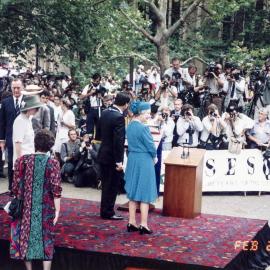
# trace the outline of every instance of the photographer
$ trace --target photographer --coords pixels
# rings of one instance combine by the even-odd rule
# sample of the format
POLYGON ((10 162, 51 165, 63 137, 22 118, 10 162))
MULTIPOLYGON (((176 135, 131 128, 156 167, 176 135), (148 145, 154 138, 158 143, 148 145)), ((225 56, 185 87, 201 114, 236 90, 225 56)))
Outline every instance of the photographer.
POLYGON ((160 128, 163 140, 162 149, 163 151, 167 151, 172 149, 173 132, 175 127, 175 125, 174 121, 170 116, 170 109, 167 107, 162 107, 164 108, 160 108, 160 113, 158 117, 159 122, 160 124, 160 128))
POLYGON ((178 146, 178 144, 177 142, 179 138, 179 134, 178 136, 177 131, 176 124, 178 120, 181 115, 181 111, 183 103, 181 99, 176 99, 174 102, 174 108, 171 112, 171 117, 173 120, 175 124, 175 125, 173 133, 172 147, 178 146))
POLYGON ((94 129, 97 124, 98 121, 101 113, 102 99, 104 95, 107 91, 105 88, 100 85, 101 78, 101 74, 95 73, 92 77, 92 82, 85 87, 82 91, 81 95, 81 99, 83 99, 84 109, 87 114, 87 132, 88 134, 92 134, 94 133, 94 129))
POLYGON ((75 187, 80 187, 89 186, 95 188, 99 187, 98 186, 98 179, 100 179, 100 171, 99 166, 96 161, 97 160, 98 148, 98 144, 92 144, 91 139, 88 134, 83 135, 83 140, 81 144, 80 151, 80 158, 74 170, 74 183, 75 187))
POLYGON ((142 82, 142 87, 138 95, 137 94, 137 99, 140 99, 138 100, 146 102, 150 101, 150 99, 154 98, 154 95, 152 95, 152 87, 150 83, 146 80, 142 82))
POLYGON ((174 101, 177 97, 177 91, 175 87, 170 85, 169 80, 170 82, 170 78, 168 75, 164 75, 163 80, 162 78, 162 83, 158 91, 155 96, 156 104, 157 105, 161 107, 168 107, 172 110, 174 105, 174 101))
POLYGON ((174 57, 171 61, 171 67, 167 69, 164 73, 164 76, 167 75, 171 78, 173 77, 173 74, 180 74, 180 77, 182 77, 182 73, 183 71, 181 67, 181 62, 179 58, 178 57, 174 57))
POLYGON ((77 138, 77 133, 75 129, 69 129, 68 134, 69 140, 66 142, 62 144, 61 148, 60 157, 61 155, 61 160, 63 164, 61 171, 61 177, 63 181, 67 181, 71 183, 73 182, 73 175, 74 171, 79 159, 80 155, 80 142, 77 138))
POLYGON ((224 109, 226 110, 230 102, 230 101, 234 101, 239 100, 238 105, 238 106, 242 107, 244 106, 244 102, 243 97, 245 89, 245 79, 240 76, 240 70, 237 66, 233 66, 230 73, 226 76, 226 79, 223 90, 226 94, 224 102, 224 109))
POLYGON ((229 151, 233 153, 239 153, 246 143, 245 132, 250 129, 252 129, 254 125, 254 121, 243 113, 241 113, 242 109, 241 107, 238 107, 238 102, 236 101, 231 101, 227 108, 226 112, 222 114, 222 119, 225 121, 226 125, 226 135, 228 139, 229 146, 229 151), (232 149, 230 149, 231 146, 232 149))
MULTIPOLYGON (((224 74, 222 72, 222 68, 221 64, 211 64, 207 69, 204 74, 204 80, 203 78, 205 88, 209 89, 209 93, 211 98, 211 103, 215 104, 218 108, 220 114, 221 114, 222 106, 222 100, 223 102, 222 95, 222 91, 224 86, 225 80, 224 74)), ((206 104, 207 108, 210 104, 206 104)))
POLYGON ((267 150, 265 149, 269 146, 270 140, 270 120, 267 119, 268 114, 268 110, 265 108, 261 108, 259 111, 258 118, 255 122, 254 126, 250 131, 249 129, 246 133, 248 140, 248 144, 249 148, 253 149, 256 148, 262 150, 267 150))
POLYGON ((226 123, 222 120, 220 116, 216 105, 212 104, 208 106, 208 115, 202 119, 203 126, 203 130, 201 134, 200 141, 200 148, 203 148, 207 150, 214 150, 223 149, 225 148, 223 139, 226 126, 226 123))
POLYGON ((189 104, 185 104, 182 108, 181 115, 177 122, 177 132, 179 136, 178 143, 179 144, 187 144, 192 147, 197 147, 199 142, 198 140, 199 136, 199 132, 203 131, 203 126, 201 120, 197 117, 193 115, 193 106, 189 104))
POLYGON ((264 87, 263 96, 264 106, 269 106, 270 104, 270 58, 268 58, 265 63, 264 68, 262 75, 263 77, 264 87))

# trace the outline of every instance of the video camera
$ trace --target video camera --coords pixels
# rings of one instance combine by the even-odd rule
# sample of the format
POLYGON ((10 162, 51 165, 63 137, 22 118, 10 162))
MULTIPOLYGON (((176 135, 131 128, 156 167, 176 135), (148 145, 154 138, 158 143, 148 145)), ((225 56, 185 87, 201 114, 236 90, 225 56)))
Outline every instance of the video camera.
POLYGON ((264 75, 260 68, 259 67, 255 67, 255 68, 251 70, 250 75, 250 81, 252 82, 256 82, 260 81, 263 82, 264 80, 264 75))

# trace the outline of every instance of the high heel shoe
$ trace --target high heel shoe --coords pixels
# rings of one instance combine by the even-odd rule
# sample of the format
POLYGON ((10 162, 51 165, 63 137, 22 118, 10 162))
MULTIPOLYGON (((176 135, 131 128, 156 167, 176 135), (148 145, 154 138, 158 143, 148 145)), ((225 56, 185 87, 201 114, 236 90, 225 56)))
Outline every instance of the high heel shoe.
POLYGON ((141 225, 139 227, 139 232, 141 235, 146 234, 151 234, 154 232, 152 230, 148 229, 145 227, 141 225))
POLYGON ((134 225, 130 223, 128 223, 127 226, 127 231, 130 232, 134 232, 139 230, 139 228, 134 225))

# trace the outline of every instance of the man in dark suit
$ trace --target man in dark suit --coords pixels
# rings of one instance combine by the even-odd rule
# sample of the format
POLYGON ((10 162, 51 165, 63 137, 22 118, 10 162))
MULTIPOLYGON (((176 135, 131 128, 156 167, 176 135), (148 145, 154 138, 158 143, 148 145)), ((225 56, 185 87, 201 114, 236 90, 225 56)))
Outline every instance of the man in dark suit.
POLYGON ((11 190, 12 181, 13 177, 13 147, 12 136, 13 124, 15 119, 20 113, 20 108, 23 96, 22 93, 23 88, 23 84, 21 80, 16 79, 11 82, 12 95, 13 95, 3 100, 0 111, 0 147, 3 152, 6 147, 8 154, 8 170, 9 190, 11 190))
POLYGON ((102 188, 101 201, 100 214, 101 218, 106 219, 119 220, 124 218, 115 214, 114 207, 123 171, 124 144, 125 140, 125 121, 123 113, 128 107, 128 104, 130 100, 128 94, 121 92, 117 94, 117 95, 113 106, 103 111, 98 126, 97 135, 97 139, 101 140, 101 144, 98 156, 98 162, 100 163, 101 171, 102 188))
POLYGON ((100 83, 101 81, 101 76, 99 73, 95 73, 92 77, 92 82, 83 88, 81 95, 81 99, 83 99, 84 109, 87 115, 86 124, 87 133, 89 134, 93 134, 94 132, 95 126, 96 128, 100 117, 102 104, 102 100, 104 96, 107 91, 100 83))

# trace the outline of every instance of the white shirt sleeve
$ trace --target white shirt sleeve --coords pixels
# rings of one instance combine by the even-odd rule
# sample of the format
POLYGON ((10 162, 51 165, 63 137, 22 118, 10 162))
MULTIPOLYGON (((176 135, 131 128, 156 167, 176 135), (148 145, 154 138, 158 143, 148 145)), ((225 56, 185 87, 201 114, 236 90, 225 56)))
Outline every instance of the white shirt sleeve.
POLYGON ((90 84, 86 85, 83 89, 81 94, 84 95, 86 95, 89 89, 89 85, 90 84))
POLYGON ((20 118, 17 118, 14 123, 13 128, 13 142, 16 143, 22 143, 24 138, 25 132, 25 128, 27 128, 27 126, 24 121, 20 118))

